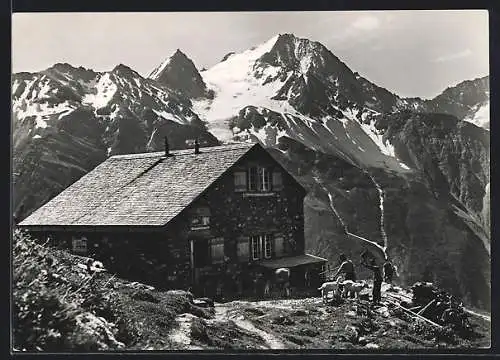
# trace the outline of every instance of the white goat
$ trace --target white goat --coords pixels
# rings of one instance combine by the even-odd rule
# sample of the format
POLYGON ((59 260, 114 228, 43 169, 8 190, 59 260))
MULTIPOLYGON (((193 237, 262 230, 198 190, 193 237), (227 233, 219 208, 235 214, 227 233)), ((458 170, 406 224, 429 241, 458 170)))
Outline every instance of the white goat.
POLYGON ((337 278, 336 281, 326 282, 321 285, 322 286, 317 289, 322 292, 322 299, 324 303, 326 303, 328 299, 328 295, 331 290, 333 292, 333 296, 334 298, 340 293, 339 290, 340 278, 337 278))
POLYGON ((346 280, 341 283, 343 286, 342 297, 346 298, 347 297, 352 295, 356 298, 358 298, 360 293, 362 289, 367 288, 368 288, 368 284, 363 280, 357 282, 350 280, 346 280))

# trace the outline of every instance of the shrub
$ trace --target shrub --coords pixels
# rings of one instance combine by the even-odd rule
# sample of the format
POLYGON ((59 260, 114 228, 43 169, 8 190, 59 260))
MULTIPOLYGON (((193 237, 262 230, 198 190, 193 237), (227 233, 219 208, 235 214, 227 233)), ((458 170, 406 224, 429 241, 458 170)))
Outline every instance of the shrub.
POLYGON ((167 338, 178 314, 189 312, 197 316, 205 318, 213 317, 213 309, 203 309, 191 304, 187 295, 141 289, 139 284, 116 278, 107 272, 90 274, 85 269, 78 266, 78 262, 84 262, 88 259, 72 255, 64 251, 51 248, 38 244, 25 233, 15 230, 13 245, 13 296, 14 300, 13 327, 14 350, 27 351, 85 351, 156 348, 154 349, 168 349, 167 338))

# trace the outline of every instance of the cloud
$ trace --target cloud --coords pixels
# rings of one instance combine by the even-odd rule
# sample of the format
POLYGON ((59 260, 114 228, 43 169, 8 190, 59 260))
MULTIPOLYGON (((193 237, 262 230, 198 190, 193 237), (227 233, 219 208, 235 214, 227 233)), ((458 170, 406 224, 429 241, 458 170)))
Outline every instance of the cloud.
POLYGON ((380 18, 370 15, 361 15, 348 24, 343 30, 333 34, 330 38, 332 40, 338 45, 350 44, 347 46, 354 46, 354 44, 363 43, 372 40, 378 36, 378 30, 382 24, 380 18))
POLYGON ((350 25, 353 29, 364 30, 368 31, 376 29, 380 27, 380 22, 378 18, 371 16, 361 16, 350 25))
POLYGON ((459 52, 443 55, 436 58, 431 61, 433 62, 446 62, 451 61, 462 58, 472 55, 472 51, 468 48, 459 52))

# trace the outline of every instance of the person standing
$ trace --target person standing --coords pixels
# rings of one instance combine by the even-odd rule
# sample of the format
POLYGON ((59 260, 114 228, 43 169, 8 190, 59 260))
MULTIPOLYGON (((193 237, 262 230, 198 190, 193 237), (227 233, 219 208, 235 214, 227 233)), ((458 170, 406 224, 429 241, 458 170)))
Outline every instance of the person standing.
POLYGON ((370 264, 367 264, 365 257, 361 263, 363 266, 373 271, 373 283, 372 300, 373 304, 379 304, 381 300, 381 292, 382 278, 382 274, 381 267, 376 264, 376 260, 372 257, 370 264))
POLYGON ((354 266, 351 260, 347 258, 345 254, 341 254, 339 257, 341 264, 337 271, 333 277, 333 279, 336 279, 339 274, 342 273, 344 274, 344 280, 349 280, 356 281, 356 277, 355 273, 354 266))
POLYGON ((383 265, 384 278, 384 282, 389 283, 387 284, 392 284, 393 279, 394 275, 394 268, 393 264, 388 260, 390 259, 386 259, 385 263, 383 265))
POLYGON ((311 284, 311 276, 310 271, 309 269, 305 269, 304 274, 304 283, 306 288, 310 288, 311 284))

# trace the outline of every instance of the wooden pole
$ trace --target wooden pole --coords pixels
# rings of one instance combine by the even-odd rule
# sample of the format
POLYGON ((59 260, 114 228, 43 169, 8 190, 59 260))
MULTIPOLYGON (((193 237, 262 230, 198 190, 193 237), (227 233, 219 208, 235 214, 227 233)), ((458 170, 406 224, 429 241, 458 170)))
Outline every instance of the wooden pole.
POLYGON ((465 308, 463 308, 466 313, 479 317, 489 322, 491 322, 491 317, 490 317, 486 315, 480 314, 465 308))
POLYGON ((395 302, 388 300, 386 300, 390 303, 400 308, 406 312, 410 313, 411 315, 432 325, 438 328, 442 328, 442 326, 422 316, 421 316, 414 312, 403 307, 395 302))
POLYGON ((422 315, 428 307, 434 303, 435 303, 435 299, 434 299, 430 301, 427 305, 417 312, 418 315, 422 315))

